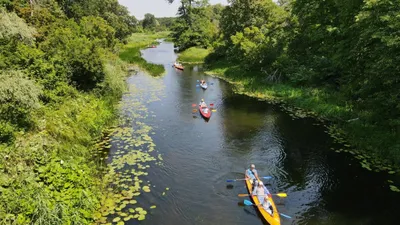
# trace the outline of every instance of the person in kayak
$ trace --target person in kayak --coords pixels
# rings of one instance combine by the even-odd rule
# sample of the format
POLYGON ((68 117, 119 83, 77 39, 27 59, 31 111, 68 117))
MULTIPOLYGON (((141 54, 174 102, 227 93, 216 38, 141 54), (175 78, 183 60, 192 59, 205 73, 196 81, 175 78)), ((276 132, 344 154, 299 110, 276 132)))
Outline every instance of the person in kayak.
POLYGON ((206 102, 205 104, 204 99, 201 99, 200 106, 203 108, 207 107, 206 102))
POLYGON ((268 190, 264 185, 262 181, 259 181, 257 187, 253 189, 252 195, 254 196, 254 195, 258 197, 260 203, 263 202, 265 197, 272 197, 272 196, 268 190))
POLYGON ((261 204, 262 206, 265 210, 266 211, 272 216, 273 216, 273 208, 271 202, 270 203, 268 195, 266 195, 262 204, 261 204))
POLYGON ((267 193, 265 191, 264 186, 262 181, 259 181, 257 187, 254 188, 252 194, 253 195, 257 196, 257 199, 258 197, 260 203, 264 201, 263 200, 264 198, 267 193))
POLYGON ((256 187, 259 179, 257 170, 255 169, 255 165, 253 164, 251 164, 250 168, 246 170, 245 175, 246 179, 250 179, 250 181, 253 185, 253 189, 254 189, 255 185, 256 187))

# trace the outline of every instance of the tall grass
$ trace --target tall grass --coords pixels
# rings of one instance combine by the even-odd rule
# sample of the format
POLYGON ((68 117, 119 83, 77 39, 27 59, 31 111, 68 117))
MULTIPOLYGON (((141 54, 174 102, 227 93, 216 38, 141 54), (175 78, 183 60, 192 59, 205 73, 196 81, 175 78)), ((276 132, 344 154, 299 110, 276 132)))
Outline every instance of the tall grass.
POLYGON ((179 54, 178 60, 181 62, 186 63, 191 63, 195 64, 204 63, 205 58, 210 54, 211 50, 212 49, 207 49, 195 47, 192 47, 188 49, 179 54))
POLYGON ((335 131, 343 136, 347 142, 351 144, 356 151, 367 153, 371 158, 375 158, 378 166, 383 167, 386 163, 399 166, 400 158, 400 153, 398 149, 400 145, 400 139, 396 136, 396 132, 388 130, 385 126, 370 122, 368 111, 361 111, 357 110, 350 104, 345 99, 340 93, 321 88, 301 87, 295 87, 287 83, 273 83, 265 81, 265 76, 259 72, 247 71, 238 66, 225 61, 218 61, 207 65, 208 69, 206 73, 217 76, 234 84, 238 92, 251 96, 268 100, 275 103, 287 103, 288 105, 298 107, 305 110, 303 113, 321 118, 333 122, 335 127, 335 131))

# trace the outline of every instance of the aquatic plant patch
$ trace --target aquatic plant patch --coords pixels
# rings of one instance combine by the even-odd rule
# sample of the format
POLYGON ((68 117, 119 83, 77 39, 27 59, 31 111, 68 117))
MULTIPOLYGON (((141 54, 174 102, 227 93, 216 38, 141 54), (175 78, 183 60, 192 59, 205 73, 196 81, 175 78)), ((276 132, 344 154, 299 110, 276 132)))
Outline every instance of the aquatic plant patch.
POLYGON ((161 154, 157 153, 156 146, 151 136, 154 132, 152 127, 146 123, 146 120, 156 116, 147 110, 147 105, 152 102, 159 101, 163 94, 164 87, 159 79, 141 74, 143 79, 139 84, 129 84, 129 91, 125 93, 120 104, 120 111, 119 126, 111 130, 108 136, 99 147, 99 151, 104 151, 101 147, 109 149, 108 157, 105 159, 107 164, 103 180, 104 184, 104 194, 101 200, 101 206, 96 215, 97 222, 101 224, 112 222, 122 224, 130 220, 144 220, 148 214, 148 210, 157 208, 154 204, 147 209, 140 202, 137 197, 152 191, 152 187, 151 182, 145 182, 144 178, 148 175, 148 169, 154 165, 159 165, 162 160, 161 154))

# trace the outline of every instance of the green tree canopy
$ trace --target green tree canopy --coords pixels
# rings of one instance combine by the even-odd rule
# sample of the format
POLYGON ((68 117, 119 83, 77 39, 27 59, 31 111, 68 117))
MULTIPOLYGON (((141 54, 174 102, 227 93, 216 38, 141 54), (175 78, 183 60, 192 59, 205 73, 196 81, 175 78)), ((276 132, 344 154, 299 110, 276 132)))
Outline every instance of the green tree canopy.
POLYGON ((147 15, 146 13, 142 22, 143 29, 153 30, 154 29, 161 24, 159 24, 159 23, 153 14, 147 13, 147 15))

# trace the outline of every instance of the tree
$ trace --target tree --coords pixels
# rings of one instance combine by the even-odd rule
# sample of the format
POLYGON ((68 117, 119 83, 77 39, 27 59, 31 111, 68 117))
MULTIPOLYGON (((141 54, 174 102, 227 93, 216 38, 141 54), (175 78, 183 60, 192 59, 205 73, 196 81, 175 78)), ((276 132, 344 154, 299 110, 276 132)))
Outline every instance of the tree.
POLYGON ((208 0, 200 0, 196 1, 182 0, 181 2, 182 4, 178 11, 179 16, 171 30, 172 30, 172 36, 177 46, 182 50, 195 46, 203 47, 205 48, 209 47, 215 38, 217 34, 217 29, 216 24, 213 23, 210 17, 210 14, 208 10, 209 5, 208 0))
POLYGON ((6 40, 17 39, 26 43, 31 43, 35 40, 34 35, 36 34, 36 30, 33 28, 27 25, 24 20, 19 17, 14 13, 7 13, 4 9, 0 8, 0 39, 6 40))
POLYGON ((32 110, 37 109, 40 105, 39 100, 39 96, 41 93, 41 89, 31 80, 27 79, 21 71, 4 71, 0 73, 0 122, 6 121, 20 128, 27 128, 31 122, 30 119, 30 114, 32 110))
POLYGON ((156 18, 155 17, 155 16, 149 13, 147 13, 147 15, 146 13, 142 22, 143 29, 153 30, 154 29, 158 26, 160 25, 156 18))

